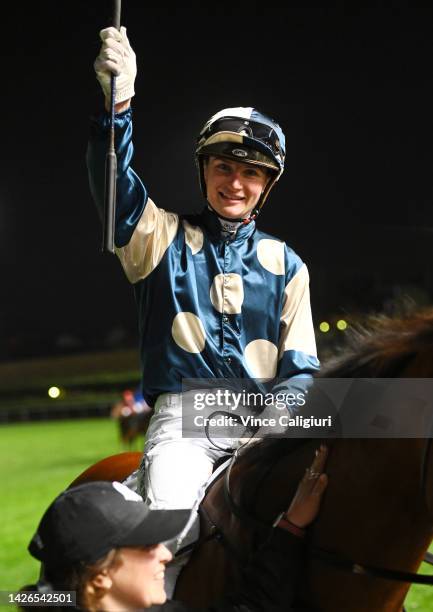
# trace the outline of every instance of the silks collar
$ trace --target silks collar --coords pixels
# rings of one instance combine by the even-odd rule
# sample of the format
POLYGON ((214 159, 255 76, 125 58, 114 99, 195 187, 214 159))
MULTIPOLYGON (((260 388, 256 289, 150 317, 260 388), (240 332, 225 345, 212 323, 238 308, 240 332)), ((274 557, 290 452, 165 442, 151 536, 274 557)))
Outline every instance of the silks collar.
POLYGON ((224 231, 236 231, 241 224, 246 225, 255 220, 260 212, 260 208, 254 208, 251 212, 249 216, 245 218, 238 218, 234 219, 225 217, 219 214, 212 206, 209 202, 207 204, 208 208, 219 220, 224 231), (236 225, 234 230, 229 229, 225 229, 224 224, 236 225))

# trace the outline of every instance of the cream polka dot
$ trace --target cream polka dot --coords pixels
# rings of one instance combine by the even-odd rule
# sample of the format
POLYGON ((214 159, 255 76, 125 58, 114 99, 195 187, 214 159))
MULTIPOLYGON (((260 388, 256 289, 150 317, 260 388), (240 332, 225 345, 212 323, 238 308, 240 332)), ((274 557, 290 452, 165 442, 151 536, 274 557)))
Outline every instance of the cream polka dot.
POLYGON ((261 265, 268 271, 276 275, 281 275, 285 274, 284 245, 284 243, 273 239, 261 239, 257 246, 257 257, 261 265))
POLYGON ((247 366, 255 378, 272 378, 276 375, 278 355, 278 348, 274 344, 267 340, 263 339, 257 339, 250 342, 245 348, 244 355, 247 366))
POLYGON ((304 263, 296 274, 289 282, 285 289, 284 301, 281 313, 280 359, 284 352, 290 350, 303 352, 309 355, 317 356, 317 354, 311 310, 310 302, 309 283, 309 276, 307 267, 304 263))
POLYGON ((183 220, 183 225, 185 233, 185 243, 189 246, 194 256, 197 253, 202 249, 204 240, 204 236, 202 231, 199 227, 193 226, 185 220, 183 220))
POLYGON ((205 331, 202 323, 196 315, 190 312, 180 312, 174 318, 172 326, 172 336, 178 346, 190 353, 200 353, 205 348, 205 331))
POLYGON ((241 313, 242 305, 244 298, 244 293, 242 279, 239 274, 231 273, 225 274, 219 274, 215 276, 210 289, 210 299, 212 304, 217 311, 221 313, 232 314, 237 314, 241 313))

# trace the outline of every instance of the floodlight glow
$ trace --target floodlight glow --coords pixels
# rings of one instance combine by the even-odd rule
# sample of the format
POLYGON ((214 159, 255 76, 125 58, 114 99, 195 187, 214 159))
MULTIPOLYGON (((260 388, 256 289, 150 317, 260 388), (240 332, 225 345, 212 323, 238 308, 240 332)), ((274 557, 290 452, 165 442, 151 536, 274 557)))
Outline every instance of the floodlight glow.
POLYGON ((53 399, 57 399, 60 395, 60 390, 58 387, 52 386, 54 387, 50 387, 48 391, 48 396, 53 399))
POLYGON ((326 333, 330 330, 330 326, 328 322, 324 321, 320 323, 319 328, 321 332, 326 333))
POLYGON ((348 326, 347 322, 344 320, 338 320, 336 324, 337 328, 342 331, 346 330, 348 326))

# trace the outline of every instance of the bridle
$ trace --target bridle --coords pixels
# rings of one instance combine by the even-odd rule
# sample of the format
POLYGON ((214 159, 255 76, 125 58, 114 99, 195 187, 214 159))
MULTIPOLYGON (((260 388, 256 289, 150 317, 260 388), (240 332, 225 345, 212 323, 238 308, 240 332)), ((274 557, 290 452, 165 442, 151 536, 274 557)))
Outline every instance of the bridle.
MULTIPOLYGON (((413 584, 433 585, 433 576, 402 571, 361 563, 337 553, 320 547, 310 546, 309 550, 312 556, 323 563, 354 574, 413 584)), ((266 529, 266 537, 260 548, 269 540, 281 516, 281 512, 272 524, 267 523, 250 514, 246 509, 236 502, 231 492, 230 479, 232 471, 241 450, 245 445, 234 451, 229 465, 224 476, 224 497, 232 513, 242 522, 246 523, 253 528, 266 529)), ((428 460, 432 444, 432 438, 428 438, 423 451, 423 457, 421 469, 421 490, 428 508, 427 495, 427 476, 428 460)), ((211 525, 211 533, 207 540, 215 538, 227 545, 228 541, 221 527, 212 522, 207 513, 204 514, 211 525)), ((427 552, 423 560, 433 566, 433 555, 427 552)), ((235 554, 237 559, 241 559, 238 550, 235 554)), ((233 546, 228 546, 229 550, 233 553, 233 546)), ((275 466, 271 465, 270 470, 275 466)))

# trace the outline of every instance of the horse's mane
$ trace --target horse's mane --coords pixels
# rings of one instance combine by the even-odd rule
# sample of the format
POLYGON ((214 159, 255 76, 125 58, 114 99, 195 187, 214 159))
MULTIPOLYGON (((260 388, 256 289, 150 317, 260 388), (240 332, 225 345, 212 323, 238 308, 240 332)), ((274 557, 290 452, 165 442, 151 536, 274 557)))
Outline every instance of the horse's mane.
POLYGON ((386 378, 397 377, 407 363, 413 359, 420 352, 429 349, 433 353, 433 309, 428 309, 396 318, 379 315, 369 317, 366 322, 351 329, 347 336, 347 342, 341 354, 333 357, 322 368, 319 377, 339 378, 358 377, 379 377, 386 378))
MULTIPOLYGON (((433 364, 433 308, 417 312, 410 312, 399 317, 390 317, 383 315, 370 316, 366 321, 347 331, 345 347, 323 366, 317 377, 324 378, 370 378, 374 377, 385 378, 397 377, 410 362, 422 351, 429 350, 431 354, 431 360, 433 364)), ((242 455, 240 460, 247 465, 259 463, 266 469, 279 459, 310 440, 308 439, 265 438, 259 442, 248 447, 242 455)))

